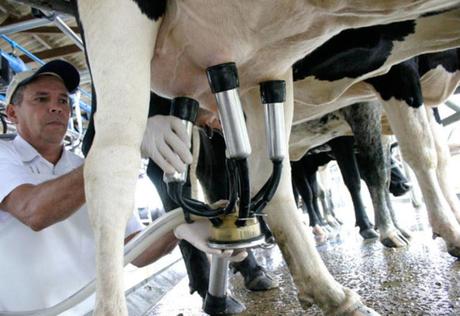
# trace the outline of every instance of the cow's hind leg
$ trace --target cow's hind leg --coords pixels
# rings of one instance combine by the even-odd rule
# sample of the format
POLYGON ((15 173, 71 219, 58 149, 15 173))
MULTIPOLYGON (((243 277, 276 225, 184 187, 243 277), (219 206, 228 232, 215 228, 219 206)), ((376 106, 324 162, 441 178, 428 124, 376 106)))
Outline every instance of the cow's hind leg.
POLYGON ((370 239, 377 238, 378 235, 368 217, 361 196, 361 187, 359 171, 354 153, 353 140, 351 137, 345 136, 343 137, 338 137, 328 142, 335 156, 341 172, 343 180, 351 196, 354 207, 356 220, 356 224, 359 228, 360 235, 365 239, 370 239))
POLYGON ((252 250, 248 249, 248 256, 241 262, 230 263, 230 267, 236 272, 240 272, 244 279, 244 283, 246 288, 252 291, 265 291, 277 287, 278 283, 263 267, 258 264, 256 259, 252 250))
POLYGON ((318 172, 318 182, 320 190, 320 197, 322 205, 323 211, 325 214, 326 219, 329 224, 334 227, 338 227, 343 224, 341 220, 337 217, 334 210, 335 206, 332 198, 330 178, 327 165, 325 166, 319 167, 318 172))
POLYGON ((408 240, 398 228, 396 223, 387 204, 389 182, 388 161, 383 149, 381 138, 381 127, 380 122, 382 109, 379 103, 358 103, 342 110, 348 123, 349 123, 355 136, 355 141, 358 148, 359 166, 362 176, 368 187, 374 208, 376 226, 380 234, 380 239, 383 244, 388 247, 401 247, 408 244, 408 240))
MULTIPOLYGON (((368 315, 377 315, 374 311, 364 306, 361 302, 359 296, 349 289, 343 287, 336 281, 328 271, 316 249, 313 238, 296 207, 292 190, 289 156, 286 152, 283 164, 283 169, 279 186, 274 197, 265 210, 268 216, 268 223, 272 230, 299 292, 298 296, 304 308, 308 308, 313 303, 317 303, 326 315, 368 315)), ((263 135, 263 111, 257 89, 253 89, 245 95, 244 102, 248 128, 253 152, 251 156, 250 171, 253 192, 263 184, 268 177, 267 170, 271 170, 271 163, 266 157, 266 147, 263 135), (260 177, 265 173, 266 177, 260 177)), ((293 111, 293 95, 292 76, 290 70, 287 75, 285 113, 286 131, 290 131, 293 111)), ((288 143, 288 134, 285 141, 288 143)))
POLYGON ((321 225, 327 227, 327 223, 320 209, 318 201, 319 199, 319 194, 320 194, 317 180, 316 175, 316 171, 312 173, 308 173, 307 176, 306 174, 307 180, 311 189, 313 199, 312 200, 312 204, 314 212, 316 213, 318 218, 321 225))
POLYGON ((97 278, 95 315, 127 315, 123 284, 123 246, 125 226, 134 209, 134 195, 140 161, 139 149, 146 123, 150 84, 150 63, 159 23, 151 20, 141 13, 140 9, 134 1, 83 0, 79 3, 79 13, 84 30, 85 41, 98 103, 98 108, 95 118, 96 135, 85 165, 85 190, 91 223, 95 234, 97 278), (110 49, 117 45, 121 45, 119 49, 110 49))
POLYGON ((313 207, 313 194, 308 181, 306 173, 303 167, 303 160, 305 157, 299 161, 295 161, 291 162, 292 174, 292 181, 298 193, 302 198, 302 206, 303 210, 307 212, 309 220, 309 224, 314 234, 315 238, 318 243, 324 243, 327 239, 327 234, 320 225, 320 220, 318 216, 313 207))
POLYGON ((328 223, 325 217, 326 213, 321 211, 319 206, 320 194, 320 190, 317 179, 317 169, 312 173, 307 173, 307 177, 313 196, 313 208, 319 219, 322 227, 328 234, 328 239, 332 239, 336 234, 334 231, 336 228, 328 223))
POLYGON ((432 133, 431 133, 425 108, 424 107, 412 108, 406 104, 393 98, 383 103, 393 131, 398 140, 401 152, 405 160, 412 168, 416 176, 421 189, 428 213, 429 220, 435 235, 440 236, 445 240, 448 252, 453 256, 460 257, 460 226, 451 210, 449 205, 444 197, 443 193, 439 184, 436 172, 437 162, 437 156, 432 133))
MULTIPOLYGON (((390 186, 389 184, 385 187, 389 190, 386 190, 385 195, 386 204, 392 218, 395 226, 407 240, 410 240, 412 236, 401 226, 398 220, 395 212, 393 208, 393 203, 391 202, 390 191, 390 186)), ((391 147, 390 138, 386 136, 382 135, 381 138, 383 150, 383 154, 385 155, 385 160, 387 164, 388 170, 387 174, 388 176, 388 182, 391 182, 392 173, 391 158, 391 147)))
POLYGON ((430 126, 437 155, 437 168, 436 170, 439 183, 446 199, 451 208, 452 212, 460 224, 460 204, 456 194, 453 189, 454 187, 452 177, 456 173, 452 173, 449 165, 451 157, 445 134, 443 133, 442 126, 435 121, 431 108, 427 108, 427 116, 429 120, 430 126))

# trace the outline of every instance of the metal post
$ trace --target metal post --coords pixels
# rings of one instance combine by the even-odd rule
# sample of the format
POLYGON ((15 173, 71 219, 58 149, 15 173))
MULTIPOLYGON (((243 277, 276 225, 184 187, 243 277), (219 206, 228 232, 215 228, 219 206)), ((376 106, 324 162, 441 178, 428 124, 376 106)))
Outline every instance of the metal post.
POLYGON ((215 255, 212 255, 210 271, 210 276, 209 287, 208 292, 212 295, 216 297, 224 297, 226 296, 228 277, 228 268, 229 262, 227 258, 220 257, 215 255))

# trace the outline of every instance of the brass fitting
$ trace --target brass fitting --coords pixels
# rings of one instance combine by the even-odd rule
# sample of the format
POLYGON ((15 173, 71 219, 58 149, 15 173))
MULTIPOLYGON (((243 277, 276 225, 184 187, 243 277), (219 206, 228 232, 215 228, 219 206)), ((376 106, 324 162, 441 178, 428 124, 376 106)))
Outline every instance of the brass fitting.
POLYGON ((222 216, 221 219, 223 222, 221 226, 211 228, 210 237, 210 242, 218 244, 223 243, 235 243, 249 241, 260 238, 262 235, 259 222, 256 218, 251 218, 246 220, 246 225, 242 226, 237 226, 236 222, 238 219, 238 213, 235 212, 225 216, 222 216))

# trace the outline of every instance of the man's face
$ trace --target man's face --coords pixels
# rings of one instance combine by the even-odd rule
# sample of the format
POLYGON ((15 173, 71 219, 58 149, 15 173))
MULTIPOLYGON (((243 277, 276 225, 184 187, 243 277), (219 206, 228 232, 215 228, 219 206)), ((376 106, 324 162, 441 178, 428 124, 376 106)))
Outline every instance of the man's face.
POLYGON ((32 144, 40 146, 48 144, 61 144, 65 134, 70 114, 69 98, 67 90, 64 84, 59 78, 48 75, 43 75, 24 87, 22 102, 17 105, 13 105, 11 110, 8 112, 10 120, 17 124, 17 129, 21 136, 32 144))

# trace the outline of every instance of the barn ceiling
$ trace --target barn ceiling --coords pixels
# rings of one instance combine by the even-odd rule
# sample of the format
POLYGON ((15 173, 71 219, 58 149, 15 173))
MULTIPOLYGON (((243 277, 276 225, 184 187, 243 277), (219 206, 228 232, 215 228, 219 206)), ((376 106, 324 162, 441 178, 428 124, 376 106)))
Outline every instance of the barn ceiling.
MULTIPOLYGON (((76 35, 80 36, 76 21, 74 17, 57 12, 43 12, 50 19, 44 18, 39 18, 30 6, 9 0, 0 0, 0 49, 4 52, 11 53, 20 58, 29 67, 34 69, 40 66, 37 62, 33 60, 17 47, 3 37, 5 36, 21 46, 34 55, 45 62, 53 59, 60 58, 72 63, 80 72, 81 80, 81 88, 84 90, 81 97, 83 102, 90 105, 90 99, 84 92, 90 93, 90 78, 83 52, 72 38, 61 31, 62 27, 57 21, 56 17, 62 20, 76 35)), ((6 91, 6 85, 0 85, 0 92, 6 91)))
MULTIPOLYGON (((24 0, 12 1, 14 0, 0 0, 0 51, 13 54, 18 57, 30 68, 34 69, 39 67, 39 63, 33 60, 17 47, 14 47, 8 39, 21 46, 26 50, 43 61, 47 61, 58 58, 64 59, 71 63, 79 70, 81 78, 81 90, 82 88, 81 100, 86 104, 91 104, 90 97, 91 85, 89 73, 83 51, 70 36, 62 31, 62 24, 57 23, 56 17, 60 18, 79 38, 80 34, 74 17, 60 12, 46 11, 44 13, 49 19, 37 17, 30 6, 22 3, 24 0)), ((456 99, 451 99, 451 104, 456 107, 452 109, 456 115, 449 116, 450 121, 444 124, 451 123, 460 119, 460 102, 456 99)), ((0 81, 0 94, 6 91, 7 84, 0 81)), ((37 3, 46 2, 46 1, 33 0, 37 3)))

